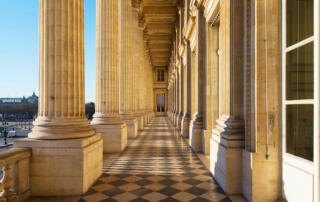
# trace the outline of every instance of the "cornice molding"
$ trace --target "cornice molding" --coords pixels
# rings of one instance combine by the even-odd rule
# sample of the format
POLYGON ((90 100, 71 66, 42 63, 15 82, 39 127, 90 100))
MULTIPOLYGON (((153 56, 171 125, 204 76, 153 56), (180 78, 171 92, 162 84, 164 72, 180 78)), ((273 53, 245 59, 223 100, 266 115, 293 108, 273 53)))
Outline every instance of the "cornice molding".
POLYGON ((185 44, 181 43, 179 47, 179 56, 182 57, 183 57, 183 56, 185 49, 185 44))
POLYGON ((184 37, 187 39, 185 40, 190 40, 190 37, 193 30, 195 26, 195 16, 192 16, 188 19, 187 26, 184 27, 183 31, 184 37))
POLYGON ((178 70, 180 66, 180 59, 178 55, 176 61, 175 65, 178 70))
POLYGON ((142 0, 131 0, 131 4, 133 8, 138 9, 139 9, 142 2, 142 0))
POLYGON ((144 14, 139 12, 138 15, 138 22, 139 28, 140 28, 144 29, 145 27, 145 21, 144 14))
POLYGON ((204 15, 206 19, 206 22, 209 23, 212 21, 220 9, 220 0, 205 0, 204 3, 204 15))
POLYGON ((196 11, 199 9, 203 9, 202 8, 204 1, 205 0, 191 0, 190 3, 189 8, 190 6, 190 11, 192 16, 194 16, 196 11))
POLYGON ((191 34, 190 35, 190 40, 189 38, 191 50, 193 52, 197 51, 195 50, 196 48, 197 42, 196 38, 197 40, 197 30, 195 29, 193 29, 191 34))

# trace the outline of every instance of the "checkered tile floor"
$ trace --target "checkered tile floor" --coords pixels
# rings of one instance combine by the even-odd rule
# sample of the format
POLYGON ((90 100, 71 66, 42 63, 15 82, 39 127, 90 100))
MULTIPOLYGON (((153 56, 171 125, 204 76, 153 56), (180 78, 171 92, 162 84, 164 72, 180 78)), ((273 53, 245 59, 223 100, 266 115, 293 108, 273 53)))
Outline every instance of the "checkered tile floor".
POLYGON ((177 134, 176 136, 174 130, 168 123, 167 118, 163 117, 157 117, 143 130, 135 140, 131 141, 125 151, 111 160, 106 160, 103 175, 79 201, 80 202, 102 201, 105 202, 145 202, 150 201, 155 202, 159 201, 164 202, 176 202, 180 201, 203 202, 211 201, 218 202, 224 202, 231 201, 224 193, 211 176, 209 172, 196 155, 192 152, 187 144, 177 134))

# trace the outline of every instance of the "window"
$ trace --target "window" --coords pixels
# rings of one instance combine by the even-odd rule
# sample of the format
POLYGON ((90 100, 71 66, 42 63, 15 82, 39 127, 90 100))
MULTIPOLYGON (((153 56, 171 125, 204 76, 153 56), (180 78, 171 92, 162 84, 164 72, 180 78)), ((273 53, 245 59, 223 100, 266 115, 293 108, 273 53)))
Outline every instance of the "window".
POLYGON ((314 25, 313 21, 314 15, 314 4, 313 0, 287 0, 285 16, 286 16, 284 50, 284 61, 283 72, 285 77, 283 85, 285 85, 284 89, 283 100, 285 132, 285 152, 312 161, 313 161, 314 149, 314 72, 314 25))
POLYGON ((164 70, 158 70, 157 77, 157 81, 161 82, 165 81, 164 74, 164 70))

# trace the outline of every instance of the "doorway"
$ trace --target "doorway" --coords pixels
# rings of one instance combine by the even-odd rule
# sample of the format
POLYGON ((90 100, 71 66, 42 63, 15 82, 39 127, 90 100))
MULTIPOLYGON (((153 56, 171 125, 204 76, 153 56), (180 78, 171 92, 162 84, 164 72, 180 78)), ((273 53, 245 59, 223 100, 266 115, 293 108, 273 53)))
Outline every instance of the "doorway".
POLYGON ((157 94, 156 97, 156 105, 157 109, 156 114, 158 116, 164 116, 165 114, 165 94, 157 94))

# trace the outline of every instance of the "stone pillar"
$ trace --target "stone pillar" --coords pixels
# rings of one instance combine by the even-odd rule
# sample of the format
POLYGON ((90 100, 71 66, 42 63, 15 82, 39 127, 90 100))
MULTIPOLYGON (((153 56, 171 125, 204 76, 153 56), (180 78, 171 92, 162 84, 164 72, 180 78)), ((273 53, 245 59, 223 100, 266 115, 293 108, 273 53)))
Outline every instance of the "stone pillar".
POLYGON ((167 112, 167 116, 170 117, 170 113, 171 103, 171 93, 170 84, 170 80, 168 83, 168 105, 167 112))
POLYGON ((192 91, 191 82, 191 52, 190 43, 187 41, 186 40, 185 55, 183 60, 184 70, 185 72, 186 70, 186 78, 186 82, 184 82, 185 93, 187 93, 184 96, 185 103, 184 108, 184 112, 181 123, 181 133, 183 137, 188 138, 189 138, 189 130, 191 118, 191 89, 192 91))
POLYGON ((243 37, 244 33, 243 28, 243 3, 238 1, 228 0, 221 2, 220 6, 222 11, 220 18, 220 35, 221 33, 220 43, 219 80, 220 84, 219 95, 219 118, 216 127, 213 131, 211 142, 211 150, 210 159, 212 163, 210 169, 215 178, 225 192, 229 194, 237 194, 242 192, 242 151, 244 147, 244 141, 243 96, 244 92, 243 79, 244 72, 243 57, 243 37))
POLYGON ((197 41, 195 55, 196 53, 195 60, 195 67, 191 67, 195 69, 196 75, 195 82, 196 80, 195 87, 196 91, 195 98, 195 112, 192 116, 192 120, 190 123, 190 127, 189 131, 190 137, 190 144, 194 151, 201 152, 203 147, 202 142, 203 136, 202 138, 203 120, 203 110, 205 97, 204 90, 204 84, 205 86, 204 77, 205 59, 206 51, 205 53, 206 47, 205 40, 205 32, 202 30, 205 30, 205 19, 203 15, 203 10, 200 8, 196 10, 196 23, 195 27, 197 35, 195 40, 197 41))
POLYGON ((177 94, 176 107, 177 105, 176 112, 175 125, 176 129, 180 128, 178 126, 179 117, 180 105, 180 78, 181 74, 180 76, 181 71, 180 73, 180 68, 178 67, 176 67, 177 71, 176 69, 176 90, 177 94))
POLYGON ((28 138, 15 141, 14 147, 25 148, 32 148, 32 160, 30 163, 30 182, 31 192, 33 196, 54 196, 77 195, 84 194, 101 174, 102 170, 102 140, 100 135, 90 128, 89 121, 85 118, 84 71, 84 0, 71 0, 67 1, 59 0, 40 0, 39 14, 39 98, 38 117, 35 121, 33 131, 29 133, 28 138))
POLYGON ((96 98, 94 118, 91 125, 102 135, 104 148, 104 152, 108 153, 116 152, 120 152, 127 146, 127 128, 125 123, 121 119, 119 113, 119 57, 118 59, 119 51, 118 28, 118 1, 112 1, 98 0, 96 8, 97 8, 96 37, 96 98))
POLYGON ((184 82, 184 73, 183 62, 181 58, 179 56, 180 63, 179 72, 178 70, 179 78, 179 91, 178 89, 179 94, 179 98, 178 102, 179 108, 177 118, 177 128, 181 134, 181 124, 183 115, 184 103, 183 104, 184 96, 184 90, 183 86, 184 82))
POLYGON ((133 65, 132 63, 133 73, 133 91, 134 89, 133 98, 133 111, 137 121, 137 130, 142 130, 143 126, 142 121, 143 121, 142 114, 140 107, 141 98, 139 94, 141 91, 141 79, 143 79, 141 75, 143 71, 141 62, 141 52, 142 28, 139 24, 139 18, 140 16, 138 12, 138 4, 135 3, 131 6, 133 6, 132 13, 132 43, 133 45, 132 50, 134 50, 132 56, 133 65))
POLYGON ((137 36, 138 37, 137 44, 138 58, 139 70, 136 71, 137 77, 136 82, 138 82, 138 86, 137 88, 139 89, 138 96, 138 115, 137 119, 138 125, 138 130, 143 130, 144 126, 143 115, 144 115, 143 104, 143 99, 144 101, 143 95, 143 91, 144 87, 143 83, 144 77, 142 77, 144 71, 143 67, 144 69, 143 63, 140 61, 143 61, 143 54, 144 56, 143 47, 143 17, 140 13, 138 16, 139 22, 138 21, 137 36))
MULTIPOLYGON (((144 111, 143 118, 143 123, 145 127, 148 123, 147 117, 148 111, 147 98, 148 94, 148 90, 147 85, 148 85, 147 80, 147 75, 146 71, 143 71, 143 77, 142 75, 143 81, 143 99, 143 107, 144 111)), ((151 67, 149 65, 148 52, 148 48, 146 42, 147 42, 145 37, 144 39, 143 48, 143 66, 144 70, 148 70, 146 69, 151 67)))
POLYGON ((127 137, 130 139, 136 137, 137 133, 137 121, 134 115, 134 92, 133 70, 132 53, 133 53, 132 48, 132 13, 131 1, 126 1, 120 0, 119 3, 119 40, 119 52, 120 82, 120 115, 127 125, 127 137))
POLYGON ((172 75, 172 82, 171 80, 172 84, 172 88, 171 86, 172 90, 172 111, 171 115, 172 113, 171 117, 172 121, 171 119, 172 123, 173 123, 175 112, 175 86, 174 79, 174 75, 172 75))
POLYGON ((173 101, 174 101, 173 112, 173 120, 172 120, 174 127, 175 125, 176 119, 177 103, 177 95, 176 80, 176 73, 174 73, 173 78, 173 92, 174 96, 173 101))

